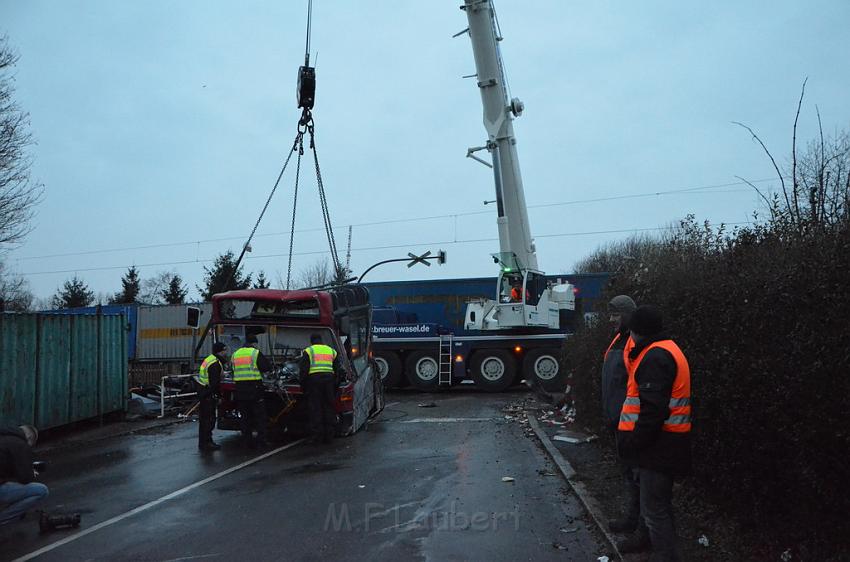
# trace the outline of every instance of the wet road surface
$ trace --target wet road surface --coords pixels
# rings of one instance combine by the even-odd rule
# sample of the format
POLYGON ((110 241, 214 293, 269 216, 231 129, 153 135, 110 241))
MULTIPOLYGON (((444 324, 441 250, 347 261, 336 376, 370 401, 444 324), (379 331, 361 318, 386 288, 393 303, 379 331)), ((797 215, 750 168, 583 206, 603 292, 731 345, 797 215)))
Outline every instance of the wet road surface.
POLYGON ((89 560, 492 560, 594 560, 606 550, 585 513, 540 448, 516 423, 505 420, 501 409, 521 394, 490 395, 462 390, 431 395, 404 393, 387 395, 388 408, 367 430, 324 446, 290 441, 260 452, 242 449, 237 433, 215 432, 223 450, 205 455, 196 451, 196 423, 179 424, 47 453, 50 467, 43 480, 52 489, 45 510, 82 513, 82 527, 40 536, 32 514, 25 522, 0 527, 0 560, 10 560, 47 550, 31 559, 46 561, 89 560), (423 402, 436 402, 433 408, 417 407, 423 402))

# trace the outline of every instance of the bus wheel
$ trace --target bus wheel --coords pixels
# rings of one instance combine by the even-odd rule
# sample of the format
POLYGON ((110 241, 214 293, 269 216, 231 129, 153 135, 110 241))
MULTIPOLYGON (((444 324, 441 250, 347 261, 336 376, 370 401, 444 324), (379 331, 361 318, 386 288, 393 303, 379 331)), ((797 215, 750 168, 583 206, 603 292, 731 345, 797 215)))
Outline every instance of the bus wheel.
POLYGON ((385 388, 392 388, 402 386, 403 375, 402 362, 397 354, 386 350, 385 352, 375 353, 374 359, 378 368, 378 372, 385 388))
POLYGON ((533 349, 528 351, 523 361, 523 373, 526 379, 531 379, 547 391, 552 392, 563 392, 565 385, 565 373, 563 369, 559 358, 560 352, 557 348, 545 349, 533 349))
POLYGON ((498 392, 507 389, 513 382, 516 370, 516 363, 514 357, 509 351, 500 349, 480 350, 474 354, 471 361, 471 374, 477 386, 482 389, 489 392, 498 392))
POLYGON ((406 370, 407 378, 411 385, 418 389, 427 391, 436 389, 438 386, 439 376, 439 364, 436 353, 427 351, 414 351, 408 357, 406 363, 406 370))

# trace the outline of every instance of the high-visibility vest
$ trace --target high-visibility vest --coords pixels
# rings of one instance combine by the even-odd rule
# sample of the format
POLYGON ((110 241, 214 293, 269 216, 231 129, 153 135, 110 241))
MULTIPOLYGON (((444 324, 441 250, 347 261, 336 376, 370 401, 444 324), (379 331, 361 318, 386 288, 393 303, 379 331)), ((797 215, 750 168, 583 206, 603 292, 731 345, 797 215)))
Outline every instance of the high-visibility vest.
POLYGON ((261 374, 257 365, 257 358, 260 352, 256 349, 251 347, 242 347, 235 351, 231 358, 231 362, 233 369, 233 380, 237 382, 244 381, 258 381, 262 379, 261 374))
MULTIPOLYGON (((624 362, 627 368, 630 362, 629 358, 629 354, 635 346, 635 342, 630 335, 627 339, 623 349, 623 354, 624 362)), ((603 355, 603 361, 606 357, 621 336, 622 335, 618 332, 612 340, 608 347, 603 355)))
POLYGON ((338 353, 331 347, 323 344, 315 344, 304 349, 310 360, 309 374, 333 373, 333 363, 338 353))
POLYGON ((208 371, 211 366, 220 361, 213 353, 204 359, 200 366, 198 381, 201 385, 208 386, 209 384, 209 378, 208 371))
POLYGON ((669 402, 669 415, 662 427, 662 431, 676 433, 686 433, 691 431, 690 375, 689 366, 685 357, 680 348, 671 340, 662 340, 651 344, 644 349, 633 362, 627 364, 628 378, 626 398, 622 407, 618 429, 622 431, 633 431, 640 412, 640 402, 638 385, 635 379, 635 374, 642 360, 650 349, 660 348, 669 352, 674 359, 676 366, 676 373, 669 402))

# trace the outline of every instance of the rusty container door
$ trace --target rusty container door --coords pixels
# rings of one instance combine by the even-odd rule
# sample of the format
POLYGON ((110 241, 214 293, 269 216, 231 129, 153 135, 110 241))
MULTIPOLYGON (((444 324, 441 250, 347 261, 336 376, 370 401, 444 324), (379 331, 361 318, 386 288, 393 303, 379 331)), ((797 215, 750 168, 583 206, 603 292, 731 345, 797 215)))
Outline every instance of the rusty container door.
POLYGON ((34 352, 37 340, 37 316, 30 314, 0 314, 0 422, 15 424, 35 424, 35 416, 36 366, 34 352))

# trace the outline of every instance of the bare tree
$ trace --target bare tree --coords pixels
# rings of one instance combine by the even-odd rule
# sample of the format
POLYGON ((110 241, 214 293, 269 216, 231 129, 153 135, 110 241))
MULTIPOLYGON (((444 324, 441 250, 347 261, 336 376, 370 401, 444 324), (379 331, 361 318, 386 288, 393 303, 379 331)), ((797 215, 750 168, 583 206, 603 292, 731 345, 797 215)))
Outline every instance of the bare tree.
POLYGON ((138 301, 147 304, 162 304, 165 302, 163 294, 168 290, 170 282, 176 274, 175 272, 161 271, 157 273, 152 277, 141 280, 140 289, 138 296, 138 301))
POLYGON ((24 312, 32 310, 35 299, 34 295, 29 289, 29 285, 26 279, 19 275, 7 271, 4 261, 0 261, 0 311, 19 312, 24 312))
POLYGON ((845 130, 832 136, 824 135, 819 109, 815 106, 819 128, 819 136, 817 140, 810 142, 802 155, 798 152, 797 131, 807 79, 802 86, 793 124, 790 169, 783 172, 770 151, 758 135, 748 126, 738 122, 733 122, 748 131, 770 160, 781 184, 781 199, 778 193, 769 198, 753 184, 743 178, 739 178, 748 183, 766 203, 773 221, 786 223, 799 234, 803 234, 847 221, 850 216, 850 137, 845 130))
POLYGON ((18 59, 18 55, 10 48, 7 37, 3 36, 0 40, 0 247, 18 243, 31 231, 31 221, 35 207, 40 200, 43 188, 41 184, 32 180, 30 176, 31 158, 27 153, 27 148, 35 142, 28 130, 30 122, 29 114, 21 110, 13 98, 14 92, 14 77, 11 72, 18 59))
POLYGON ((313 287, 328 284, 334 279, 333 270, 327 257, 323 257, 300 271, 295 278, 294 288, 300 288, 313 287))

